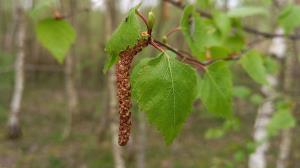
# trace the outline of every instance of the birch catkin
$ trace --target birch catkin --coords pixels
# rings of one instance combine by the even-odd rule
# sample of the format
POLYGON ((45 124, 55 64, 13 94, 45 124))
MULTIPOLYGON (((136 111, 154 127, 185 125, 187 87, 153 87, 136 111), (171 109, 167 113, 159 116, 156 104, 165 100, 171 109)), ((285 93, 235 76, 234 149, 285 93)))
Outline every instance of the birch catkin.
POLYGON ((130 78, 130 74, 131 64, 135 55, 141 51, 142 49, 148 45, 149 41, 148 39, 142 39, 138 41, 138 43, 133 47, 129 47, 125 50, 120 53, 119 56, 120 58, 116 66, 116 74, 117 90, 117 94, 119 105, 119 115, 120 119, 119 132, 119 137, 118 142, 120 146, 122 146, 126 145, 129 140, 129 138, 131 130, 131 114, 130 110, 132 105, 131 98, 131 93, 130 78))

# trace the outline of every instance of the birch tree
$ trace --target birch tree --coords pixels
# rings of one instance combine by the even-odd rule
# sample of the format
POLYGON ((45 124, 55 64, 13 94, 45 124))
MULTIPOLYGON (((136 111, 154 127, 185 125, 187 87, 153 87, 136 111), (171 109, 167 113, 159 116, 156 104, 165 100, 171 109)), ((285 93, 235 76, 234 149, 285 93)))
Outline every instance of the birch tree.
POLYGON ((146 123, 145 116, 143 112, 138 112, 138 125, 136 139, 136 144, 135 142, 136 150, 136 167, 139 168, 144 168, 146 167, 145 162, 146 141, 146 123))
MULTIPOLYGON (((256 148, 254 153, 251 154, 249 160, 249 168, 266 168, 267 164, 266 159, 266 152, 268 151, 269 145, 267 127, 270 122, 272 115, 274 111, 274 102, 273 102, 276 97, 276 93, 275 88, 278 83, 278 77, 273 75, 269 75, 268 78, 268 82, 272 85, 268 86, 262 86, 261 91, 266 95, 266 99, 264 103, 259 107, 256 119, 255 121, 253 137, 256 144, 259 144, 256 148)), ((274 55, 278 58, 284 58, 286 50, 286 46, 285 41, 283 38, 274 38, 269 49, 269 52, 274 55)), ((276 31, 277 35, 279 33, 283 33, 283 29, 279 27, 276 31)))
POLYGON ((20 137, 21 133, 20 118, 20 113, 23 94, 24 84, 24 63, 26 54, 25 51, 26 29, 26 25, 24 11, 23 1, 19 0, 20 1, 14 1, 13 6, 14 6, 14 10, 16 17, 16 22, 18 23, 18 27, 16 40, 14 44, 16 44, 16 49, 17 55, 16 53, 15 70, 15 81, 13 94, 10 107, 10 111, 8 123, 8 134, 9 138, 16 138, 20 137))
MULTIPOLYGON (((291 97, 292 97, 290 90, 293 88, 293 80, 295 78, 294 73, 296 67, 297 69, 297 61, 298 63, 297 57, 299 53, 298 54, 298 49, 297 42, 293 40, 293 48, 294 52, 286 58, 285 69, 284 76, 283 87, 285 94, 291 97)), ((277 168, 288 168, 289 166, 288 160, 290 155, 292 142, 292 128, 287 128, 282 130, 281 135, 281 140, 279 148, 279 153, 277 161, 277 168)))
MULTIPOLYGON (((68 109, 66 117, 67 123, 64 130, 63 137, 66 138, 70 135, 72 128, 73 113, 74 114, 76 114, 78 110, 78 94, 76 88, 76 72, 75 67, 76 63, 75 52, 75 48, 74 45, 71 49, 70 54, 67 56, 65 66, 65 82, 67 101, 67 105, 68 109)), ((77 2, 72 0, 68 0, 68 5, 70 9, 71 20, 71 24, 75 25, 76 16, 77 2)))
POLYGON ((15 40, 13 39, 17 39, 16 35, 18 31, 18 27, 20 23, 21 22, 17 22, 20 20, 19 15, 17 11, 18 8, 21 7, 22 7, 22 10, 24 10, 24 6, 20 5, 20 1, 21 3, 22 1, 17 0, 13 0, 11 1, 12 11, 12 22, 7 26, 9 31, 8 34, 5 39, 4 48, 8 50, 9 51, 13 51, 12 46, 15 46, 15 40))
MULTIPOLYGON (((292 142, 292 129, 290 128, 286 128, 288 129, 284 129, 281 133, 281 140, 279 148, 279 155, 278 155, 276 167, 279 168, 287 168, 289 165, 288 160, 290 155, 292 142)), ((285 71, 284 75, 285 77, 284 81, 283 86, 284 91, 286 94, 291 96, 289 91, 293 86, 294 77, 293 73, 295 69, 297 66, 297 62, 298 62, 297 58, 299 55, 298 47, 297 44, 298 44, 296 40, 293 40, 293 49, 294 53, 288 58, 286 60, 285 71)), ((300 0, 295 0, 296 4, 300 4, 300 0)), ((299 33, 299 31, 294 31, 299 33)))
MULTIPOLYGON (((112 150, 114 161, 114 167, 117 168, 125 168, 125 164, 124 159, 122 155, 122 150, 120 146, 118 144, 118 125, 117 114, 118 116, 117 109, 117 102, 116 95, 117 95, 115 87, 116 83, 116 79, 114 69, 113 67, 108 73, 108 81, 107 81, 109 96, 109 112, 110 124, 109 122, 110 131, 112 139, 111 138, 112 146, 112 150)), ((117 18, 116 1, 114 0, 106 0, 106 30, 105 28, 106 34, 106 38, 107 40, 109 36, 116 27, 117 21, 116 23, 117 18)))

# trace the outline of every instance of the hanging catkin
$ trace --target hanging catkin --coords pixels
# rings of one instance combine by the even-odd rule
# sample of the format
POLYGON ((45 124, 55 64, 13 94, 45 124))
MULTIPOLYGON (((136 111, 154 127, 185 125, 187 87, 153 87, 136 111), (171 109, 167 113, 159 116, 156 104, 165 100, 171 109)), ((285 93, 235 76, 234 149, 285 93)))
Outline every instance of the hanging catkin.
POLYGON ((148 45, 149 41, 148 39, 142 39, 138 41, 138 43, 133 47, 129 47, 125 50, 121 52, 120 52, 119 56, 120 58, 116 66, 116 74, 117 90, 117 94, 119 105, 119 115, 120 119, 119 128, 119 137, 118 142, 120 146, 122 146, 126 145, 129 139, 130 134, 131 130, 131 114, 130 110, 132 105, 131 100, 131 96, 130 75, 131 64, 135 55, 141 51, 142 49, 148 45))

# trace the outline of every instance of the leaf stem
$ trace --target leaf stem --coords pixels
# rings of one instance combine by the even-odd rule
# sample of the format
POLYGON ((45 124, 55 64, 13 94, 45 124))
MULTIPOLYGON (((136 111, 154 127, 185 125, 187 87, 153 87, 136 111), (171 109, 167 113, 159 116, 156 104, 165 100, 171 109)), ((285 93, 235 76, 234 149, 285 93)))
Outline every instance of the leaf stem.
POLYGON ((141 18, 145 25, 146 25, 148 34, 151 36, 152 32, 152 28, 150 28, 150 26, 148 24, 147 18, 144 16, 136 9, 136 14, 141 18))
POLYGON ((196 59, 189 56, 187 58, 186 54, 182 53, 183 52, 178 51, 170 46, 161 42, 157 40, 152 40, 155 44, 159 44, 158 45, 163 47, 175 53, 176 53, 177 57, 182 61, 189 64, 193 65, 196 69, 203 70, 205 69, 205 64, 197 60, 196 59))
POLYGON ((154 48, 155 48, 162 52, 165 52, 164 49, 163 49, 152 39, 151 38, 150 43, 154 48))

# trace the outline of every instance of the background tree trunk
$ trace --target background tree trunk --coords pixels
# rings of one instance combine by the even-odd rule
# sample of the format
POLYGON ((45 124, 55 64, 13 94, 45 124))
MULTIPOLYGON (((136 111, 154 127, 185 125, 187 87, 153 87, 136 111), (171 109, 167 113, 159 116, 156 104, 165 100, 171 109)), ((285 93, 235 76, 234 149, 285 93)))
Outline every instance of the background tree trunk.
POLYGON ((20 137, 21 133, 20 121, 19 116, 22 99, 24 84, 24 71, 25 49, 25 44, 26 36, 25 38, 26 30, 25 17, 24 13, 24 9, 22 5, 22 1, 20 1, 13 4, 15 9, 14 10, 16 13, 16 21, 18 24, 18 31, 16 41, 17 47, 17 51, 15 65, 15 82, 13 95, 11 103, 9 119, 8 124, 8 137, 14 139, 12 138, 16 138, 20 137))
MULTIPOLYGON (((118 104, 117 106, 116 81, 115 72, 115 68, 114 65, 108 73, 108 78, 107 82, 109 95, 109 106, 110 130, 112 138, 112 150, 115 166, 115 168, 125 168, 125 163, 122 154, 122 149, 123 148, 118 145, 118 114, 117 110, 118 104)), ((111 35, 117 24, 117 18, 116 1, 114 0, 106 0, 106 39, 108 40, 109 36, 111 35)))
POLYGON ((15 39, 17 39, 16 37, 19 25, 20 24, 22 24, 19 22, 20 18, 19 16, 18 9, 19 7, 23 9, 20 10, 24 10, 23 6, 21 6, 22 1, 16 0, 11 0, 12 8, 12 21, 8 26, 8 31, 9 31, 5 37, 5 43, 4 48, 8 51, 12 52, 13 51, 13 47, 11 46, 15 46, 15 39))
MULTIPOLYGON (((67 105, 68 109, 67 114, 67 122, 63 135, 64 138, 66 138, 70 135, 72 128, 73 113, 74 114, 76 114, 78 110, 78 94, 76 88, 76 71, 75 67, 76 63, 75 53, 75 49, 74 45, 71 49, 70 53, 67 57, 66 59, 65 70, 65 80, 67 99, 67 105)), ((74 26, 75 25, 76 15, 77 5, 76 1, 70 0, 68 5, 70 8, 71 22, 74 26)))
POLYGON ((112 139, 112 150, 115 164, 115 168, 125 168, 125 164, 124 159, 122 155, 122 148, 118 143, 118 120, 117 105, 116 94, 115 83, 116 81, 115 77, 114 70, 110 70, 108 74, 109 76, 108 83, 109 93, 110 93, 109 97, 110 103, 109 101, 109 106, 110 124, 110 128, 112 139))
MULTIPOLYGON (((265 156, 269 146, 267 127, 271 119, 272 115, 274 111, 274 106, 273 102, 275 97, 276 97, 276 92, 274 89, 278 82, 278 77, 274 76, 270 76, 269 75, 268 80, 271 85, 271 87, 263 86, 261 90, 266 96, 266 100, 261 106, 258 110, 258 113, 255 122, 253 137, 256 144, 259 144, 256 148, 255 152, 250 155, 249 162, 249 168, 266 168, 267 166, 266 156, 265 156)), ((272 54, 279 58, 283 58, 286 50, 286 44, 283 38, 274 38, 272 41, 269 51, 272 54)), ((276 33, 281 33, 284 31, 280 28, 276 29, 276 33)))
MULTIPOLYGON (((297 59, 299 52, 298 54, 297 42, 295 41, 294 40, 292 46, 293 44, 294 53, 290 55, 290 56, 286 58, 286 61, 284 69, 285 69, 284 78, 283 89, 285 93, 291 97, 292 97, 290 89, 293 88, 293 81, 294 77, 293 73, 295 69, 296 67, 297 69, 297 64, 295 64, 299 61, 297 59)), ((281 134, 281 140, 279 150, 279 154, 277 162, 277 168, 287 168, 288 166, 288 161, 291 149, 292 139, 292 129, 288 128, 289 129, 284 129, 281 134)), ((292 107, 292 111, 294 110, 292 107)))
POLYGON ((136 146, 136 167, 139 168, 144 168, 146 167, 145 162, 145 153, 146 135, 146 126, 145 113, 140 111, 140 112, 136 113, 138 114, 138 119, 137 126, 138 126, 137 130, 136 141, 134 146, 136 146))
POLYGON ((291 129, 285 129, 284 131, 283 129, 281 136, 281 140, 279 148, 279 155, 277 160, 277 164, 276 167, 279 168, 287 168, 288 166, 288 160, 290 152, 291 145, 292 141, 291 140, 292 138, 291 129))

